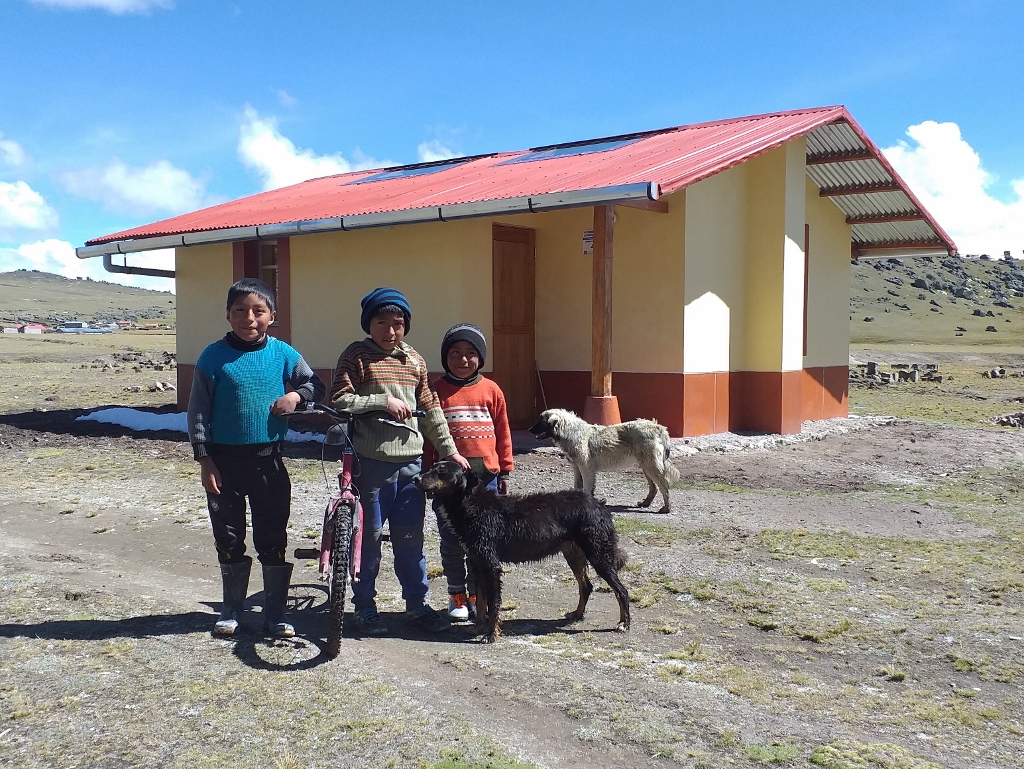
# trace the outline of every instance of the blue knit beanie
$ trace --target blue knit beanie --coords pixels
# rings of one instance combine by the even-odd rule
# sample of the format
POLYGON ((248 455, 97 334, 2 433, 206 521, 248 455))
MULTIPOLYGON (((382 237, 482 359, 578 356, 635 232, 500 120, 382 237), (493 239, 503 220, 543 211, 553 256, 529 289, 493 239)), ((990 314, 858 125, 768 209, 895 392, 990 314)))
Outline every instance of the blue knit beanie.
POLYGON ((388 305, 397 306, 401 311, 405 321, 405 333, 409 333, 411 322, 411 308, 405 296, 397 289, 386 287, 381 287, 375 289, 361 299, 361 316, 360 320, 362 329, 369 335, 370 329, 370 322, 377 313, 378 308, 388 305))

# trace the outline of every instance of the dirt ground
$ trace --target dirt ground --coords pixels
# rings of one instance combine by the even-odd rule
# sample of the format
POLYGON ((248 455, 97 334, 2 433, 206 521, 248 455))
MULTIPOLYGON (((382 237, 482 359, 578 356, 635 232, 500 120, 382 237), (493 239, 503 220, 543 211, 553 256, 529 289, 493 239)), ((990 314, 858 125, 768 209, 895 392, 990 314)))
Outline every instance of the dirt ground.
MULTIPOLYGON (((74 420, 80 409, 25 410, 9 402, 0 429, 0 757, 14 767, 199 766, 492 768, 789 766, 794 767, 1017 767, 1024 733, 1024 618, 1020 615, 1024 588, 1024 450, 1019 433, 985 424, 882 419, 863 429, 757 450, 703 450, 675 459, 683 480, 672 490, 673 514, 660 515, 633 507, 647 486, 634 470, 600 476, 598 492, 612 507, 629 561, 624 576, 632 601, 633 629, 616 634, 617 608, 609 591, 596 592, 584 621, 570 625, 561 616, 575 605, 575 584, 565 564, 556 560, 506 571, 503 638, 486 646, 468 625, 429 637, 404 625, 398 585, 385 559, 379 604, 393 632, 386 638, 347 637, 333 662, 323 656, 324 591, 315 578, 314 547, 326 490, 317 447, 290 445, 287 461, 295 486, 290 541, 297 567, 289 607, 298 637, 271 643, 257 632, 263 595, 255 573, 243 633, 236 642, 209 635, 220 593, 209 527, 190 447, 178 433, 132 433, 112 426, 74 420)), ((519 436, 515 492, 569 487, 572 475, 562 457, 519 436)), ((434 606, 445 601, 434 526, 428 513, 428 557, 434 606)), ((117 402, 112 388, 98 403, 117 402)))

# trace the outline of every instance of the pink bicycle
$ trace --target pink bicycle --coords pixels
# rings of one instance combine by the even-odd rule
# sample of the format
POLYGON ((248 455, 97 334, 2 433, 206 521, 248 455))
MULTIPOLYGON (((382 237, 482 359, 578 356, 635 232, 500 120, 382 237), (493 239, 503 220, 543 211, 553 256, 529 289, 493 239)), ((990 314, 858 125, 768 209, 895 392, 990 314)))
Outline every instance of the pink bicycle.
MULTIPOLYGON (((342 467, 338 475, 338 490, 333 492, 325 508, 321 538, 318 573, 320 580, 328 583, 328 629, 326 641, 326 654, 333 659, 339 654, 344 627, 345 594, 349 580, 354 584, 359 578, 363 530, 363 509, 352 479, 358 475, 357 462, 351 438, 351 425, 356 415, 350 412, 336 410, 323 404, 315 404, 306 410, 288 413, 283 416, 327 415, 334 423, 326 433, 322 458, 325 480, 327 476, 325 454, 327 445, 343 446, 342 467)), ((378 421, 415 432, 417 428, 391 419, 386 415, 375 417, 378 421)), ((424 411, 412 411, 412 417, 423 417, 424 411)), ((374 417, 373 413, 358 416, 374 417)))

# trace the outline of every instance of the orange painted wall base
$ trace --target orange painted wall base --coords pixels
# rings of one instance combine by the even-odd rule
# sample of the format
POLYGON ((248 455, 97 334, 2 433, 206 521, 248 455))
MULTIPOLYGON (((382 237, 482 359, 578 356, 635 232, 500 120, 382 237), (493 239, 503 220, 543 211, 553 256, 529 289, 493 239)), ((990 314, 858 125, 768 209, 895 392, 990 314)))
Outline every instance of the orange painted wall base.
MULTIPOLYGON (((666 426, 673 437, 694 436, 730 431, 790 434, 799 432, 803 421, 848 415, 848 367, 817 367, 793 372, 723 372, 687 374, 613 372, 613 385, 622 419, 651 418, 666 426)), ((590 371, 541 371, 545 400, 539 408, 563 408, 585 415, 590 383, 590 371)))

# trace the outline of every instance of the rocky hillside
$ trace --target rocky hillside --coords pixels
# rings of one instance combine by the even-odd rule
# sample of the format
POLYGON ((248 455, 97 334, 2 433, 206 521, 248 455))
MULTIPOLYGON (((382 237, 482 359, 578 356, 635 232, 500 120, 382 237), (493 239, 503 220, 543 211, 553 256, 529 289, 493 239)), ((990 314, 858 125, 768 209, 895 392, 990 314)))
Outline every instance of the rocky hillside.
POLYGON ((948 258, 918 257, 854 262, 851 279, 850 328, 851 344, 895 343, 906 342, 963 346, 1024 344, 1024 261, 1001 259, 948 258))
POLYGON ((0 274, 0 323, 9 325, 20 322, 40 322, 54 327, 68 321, 84 321, 94 324, 104 324, 119 321, 174 323, 176 305, 174 296, 168 292, 155 291, 88 279, 71 279, 49 273, 32 270, 20 270, 0 274))

